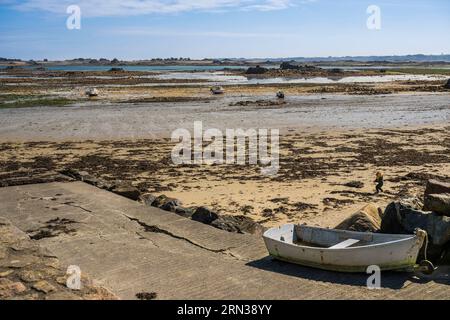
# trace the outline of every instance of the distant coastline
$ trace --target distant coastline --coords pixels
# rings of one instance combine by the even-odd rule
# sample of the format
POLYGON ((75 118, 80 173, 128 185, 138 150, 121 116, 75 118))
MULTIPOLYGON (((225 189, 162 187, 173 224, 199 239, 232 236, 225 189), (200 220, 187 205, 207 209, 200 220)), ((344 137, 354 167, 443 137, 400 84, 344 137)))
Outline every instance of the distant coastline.
POLYGON ((392 65, 417 65, 421 66, 450 64, 450 54, 432 55, 414 54, 416 55, 370 56, 354 56, 332 57, 298 57, 276 58, 228 58, 208 59, 172 58, 160 59, 162 58, 127 61, 117 59, 93 58, 83 58, 63 60, 24 60, 12 58, 0 58, 0 65, 5 66, 44 66, 44 67, 73 65, 74 66, 112 66, 110 67, 122 66, 210 66, 215 68, 220 67, 243 67, 259 65, 276 65, 288 61, 300 63, 306 63, 319 66, 324 63, 335 66, 370 66, 375 64, 392 65))

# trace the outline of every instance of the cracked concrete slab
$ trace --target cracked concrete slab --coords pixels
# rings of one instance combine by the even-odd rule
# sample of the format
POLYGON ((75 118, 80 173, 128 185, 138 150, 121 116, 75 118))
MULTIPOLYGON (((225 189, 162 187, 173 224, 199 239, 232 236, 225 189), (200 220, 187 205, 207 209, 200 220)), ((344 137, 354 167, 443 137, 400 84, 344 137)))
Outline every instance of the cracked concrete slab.
POLYGON ((134 300, 138 292, 156 292, 160 299, 331 299, 408 298, 421 299, 436 298, 450 299, 449 277, 418 280, 409 274, 387 273, 382 276, 382 290, 368 290, 365 286, 367 277, 363 275, 332 273, 279 262, 269 259, 262 238, 250 235, 230 233, 181 217, 172 213, 149 207, 81 182, 51 183, 0 188, 0 216, 9 220, 18 228, 30 236, 40 232, 38 244, 51 252, 65 265, 77 265, 100 284, 121 298, 134 300))

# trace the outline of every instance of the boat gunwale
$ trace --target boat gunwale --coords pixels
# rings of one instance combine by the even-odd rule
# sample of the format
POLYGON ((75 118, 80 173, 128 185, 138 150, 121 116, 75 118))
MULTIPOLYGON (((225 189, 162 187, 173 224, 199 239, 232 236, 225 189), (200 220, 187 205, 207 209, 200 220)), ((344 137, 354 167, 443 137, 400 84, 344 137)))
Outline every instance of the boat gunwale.
MULTIPOLYGON (((413 240, 419 240, 418 235, 410 234, 401 235, 399 234, 383 234, 379 233, 376 235, 397 236, 404 236, 398 239, 385 242, 366 245, 351 247, 335 249, 324 247, 316 247, 301 245, 296 244, 292 242, 288 242, 277 239, 271 237, 266 235, 270 231, 281 228, 274 227, 268 230, 263 234, 263 238, 272 240, 281 244, 297 248, 312 250, 317 251, 324 251, 335 252, 343 250, 353 250, 371 248, 381 247, 387 245, 400 243, 413 240)), ((365 234, 374 234, 376 233, 362 232, 342 230, 338 230, 339 231, 358 234, 364 235, 365 234)), ((309 228, 330 231, 337 230, 335 229, 330 229, 317 227, 313 227, 307 226, 309 228)), ((302 226, 300 225, 291 224, 295 227, 296 226, 302 226)))

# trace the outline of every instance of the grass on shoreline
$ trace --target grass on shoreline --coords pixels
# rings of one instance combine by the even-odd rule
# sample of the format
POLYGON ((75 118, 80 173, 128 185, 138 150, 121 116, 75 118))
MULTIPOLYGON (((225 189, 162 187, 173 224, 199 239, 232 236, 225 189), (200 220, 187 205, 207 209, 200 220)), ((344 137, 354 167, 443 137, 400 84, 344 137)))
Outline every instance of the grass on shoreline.
POLYGON ((65 98, 58 97, 44 96, 38 96, 14 95, 0 95, 0 109, 15 108, 40 107, 46 106, 61 107, 67 106, 76 102, 76 101, 65 98))

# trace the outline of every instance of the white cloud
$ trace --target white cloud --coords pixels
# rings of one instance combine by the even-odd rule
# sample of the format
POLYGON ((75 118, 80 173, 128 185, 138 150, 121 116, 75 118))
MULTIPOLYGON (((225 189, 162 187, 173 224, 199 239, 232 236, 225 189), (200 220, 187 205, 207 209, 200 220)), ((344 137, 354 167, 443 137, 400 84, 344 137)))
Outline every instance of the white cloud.
POLYGON ((0 0, 0 3, 5 2, 20 10, 41 10, 56 13, 65 14, 66 9, 69 5, 76 4, 80 6, 84 16, 92 17, 103 16, 127 16, 134 15, 175 13, 195 11, 236 10, 254 10, 263 11, 280 10, 288 8, 296 4, 295 2, 302 3, 314 1, 315 0, 26 0, 22 1, 12 0, 0 0))
POLYGON ((114 28, 101 31, 100 30, 100 34, 128 36, 153 36, 176 37, 210 37, 233 38, 254 38, 258 37, 265 38, 290 38, 294 37, 298 38, 300 35, 293 33, 263 33, 241 32, 213 31, 192 31, 184 30, 186 31, 172 30, 156 30, 153 28, 138 27, 132 28, 125 28, 121 28, 115 29, 114 28))

